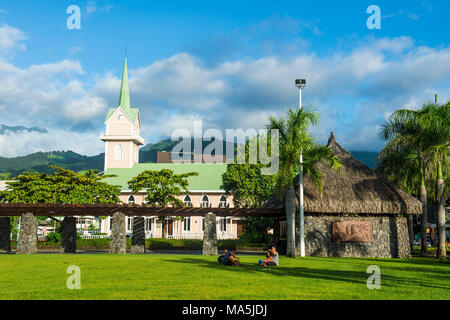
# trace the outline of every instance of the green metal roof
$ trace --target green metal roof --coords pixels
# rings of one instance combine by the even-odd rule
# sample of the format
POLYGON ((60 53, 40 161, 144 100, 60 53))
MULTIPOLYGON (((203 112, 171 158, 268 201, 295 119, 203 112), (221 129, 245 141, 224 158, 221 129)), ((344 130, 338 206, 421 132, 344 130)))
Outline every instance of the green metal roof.
POLYGON ((190 172, 198 172, 199 176, 193 176, 188 178, 189 186, 189 190, 221 190, 222 180, 222 174, 226 172, 227 164, 186 164, 164 163, 144 163, 140 164, 136 164, 131 168, 115 168, 107 169, 105 173, 107 175, 117 175, 117 177, 108 178, 103 181, 113 185, 120 185, 122 190, 129 190, 127 182, 140 173, 145 170, 153 170, 170 169, 176 174, 180 174, 190 172))
MULTIPOLYGON (((133 122, 135 122, 137 118, 139 111, 139 109, 135 108, 131 108, 127 110, 124 109, 124 111, 130 118, 133 122)), ((118 108, 110 108, 105 119, 106 122, 118 108)))
MULTIPOLYGON (((139 110, 135 108, 130 108, 130 98, 128 81, 127 64, 127 60, 125 56, 124 68, 123 72, 119 99, 118 106, 122 108, 126 114, 130 117, 130 119, 134 122, 136 121, 139 110)), ((106 121, 108 120, 117 108, 110 108, 105 120, 106 121)))

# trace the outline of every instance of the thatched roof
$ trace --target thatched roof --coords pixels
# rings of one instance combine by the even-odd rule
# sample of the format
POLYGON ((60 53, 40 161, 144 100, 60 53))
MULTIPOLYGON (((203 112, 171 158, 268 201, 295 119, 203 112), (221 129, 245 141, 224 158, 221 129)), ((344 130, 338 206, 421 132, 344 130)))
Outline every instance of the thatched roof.
MULTIPOLYGON (((320 192, 316 186, 306 175, 304 179, 304 195, 305 213, 312 213, 349 214, 418 214, 422 211, 421 204, 417 199, 403 191, 391 182, 351 156, 336 140, 332 131, 327 146, 332 149, 339 159, 343 166, 338 170, 331 169, 324 163, 320 163, 319 166, 323 174, 323 194, 321 199, 320 192)), ((263 206, 266 208, 277 208, 279 209, 284 207, 284 194, 283 199, 278 195, 274 195, 270 201, 263 206)), ((297 209, 298 207, 298 186, 299 177, 297 176, 294 181, 296 193, 297 209)))

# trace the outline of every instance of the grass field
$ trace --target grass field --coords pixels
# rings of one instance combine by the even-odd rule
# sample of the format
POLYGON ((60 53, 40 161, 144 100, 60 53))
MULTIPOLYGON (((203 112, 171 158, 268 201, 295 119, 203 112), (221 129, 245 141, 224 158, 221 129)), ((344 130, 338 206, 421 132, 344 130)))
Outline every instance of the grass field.
POLYGON ((273 267, 266 270, 256 264, 258 256, 241 256, 243 267, 227 267, 218 265, 215 257, 206 257, 194 255, 131 255, 81 254, 71 255, 49 254, 39 254, 30 256, 10 255, 0 255, 0 299, 253 299, 450 299, 450 264, 440 263, 434 259, 414 258, 406 260, 396 259, 328 258, 316 258, 310 257, 293 259, 280 257, 280 267, 273 267), (66 272, 69 265, 78 265, 81 270, 81 290, 68 290, 65 282, 69 276, 66 272), (366 272, 368 265, 378 265, 381 270, 381 290, 369 290, 365 284, 369 276, 366 272))

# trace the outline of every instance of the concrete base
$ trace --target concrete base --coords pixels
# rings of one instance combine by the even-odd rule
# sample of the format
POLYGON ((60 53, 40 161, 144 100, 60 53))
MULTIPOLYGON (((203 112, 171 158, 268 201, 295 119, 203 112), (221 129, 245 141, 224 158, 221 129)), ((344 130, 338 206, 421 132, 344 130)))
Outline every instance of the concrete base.
POLYGON ((18 240, 16 254, 35 254, 37 251, 37 237, 36 218, 33 213, 24 213, 21 218, 19 239, 18 240))
POLYGON ((116 212, 113 216, 111 220, 112 224, 111 229, 110 254, 126 254, 126 240, 125 217, 124 213, 116 212))
POLYGON ((218 254, 217 243, 216 215, 213 213, 207 213, 205 216, 204 221, 205 225, 204 226, 204 230, 203 247, 202 254, 205 255, 216 255, 218 254))
POLYGON ((10 218, 8 217, 1 217, 0 220, 0 253, 11 253, 10 234, 11 230, 10 225, 10 218))
POLYGON ((75 253, 76 251, 77 244, 76 243, 76 238, 77 234, 76 229, 76 218, 74 217, 65 217, 62 223, 62 232, 60 252, 63 253, 75 253))
POLYGON ((131 253, 134 254, 141 254, 145 253, 145 240, 144 217, 134 217, 133 220, 133 229, 132 236, 131 253))

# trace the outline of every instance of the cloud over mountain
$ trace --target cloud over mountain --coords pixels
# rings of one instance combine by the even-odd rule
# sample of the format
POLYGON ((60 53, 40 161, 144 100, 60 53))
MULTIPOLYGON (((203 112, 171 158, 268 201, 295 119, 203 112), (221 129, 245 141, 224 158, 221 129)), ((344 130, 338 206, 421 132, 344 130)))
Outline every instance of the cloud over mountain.
MULTIPOLYGON (((450 99, 450 48, 419 45, 410 37, 382 38, 370 37, 353 42, 350 49, 338 47, 326 54, 307 50, 307 43, 287 54, 270 51, 262 52, 259 57, 249 56, 243 58, 233 54, 211 62, 207 58, 190 50, 129 70, 132 105, 140 108, 143 127, 143 137, 148 141, 154 141, 166 136, 179 127, 191 128, 193 120, 203 120, 204 129, 211 128, 264 128, 268 114, 279 115, 284 113, 289 105, 296 108, 298 103, 297 90, 294 85, 294 78, 307 78, 307 85, 303 92, 303 105, 315 105, 321 114, 320 125, 313 131, 323 143, 332 129, 343 146, 355 150, 378 150, 382 144, 377 135, 378 127, 393 110, 402 107, 416 107, 434 96, 437 91, 441 102, 450 99)), ((10 156, 42 150, 73 150, 82 153, 95 154, 103 151, 103 145, 97 138, 104 129, 104 117, 108 108, 117 106, 121 75, 112 73, 88 74, 79 60, 64 60, 24 67, 17 66, 10 60, 16 50, 25 50, 27 35, 15 28, 4 24, 0 29, 0 104, 1 122, 11 126, 18 124, 48 128, 49 134, 31 134, 26 132, 0 139, 0 156, 10 156)), ((314 26, 303 26, 313 31, 314 26)))

